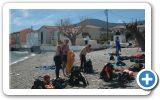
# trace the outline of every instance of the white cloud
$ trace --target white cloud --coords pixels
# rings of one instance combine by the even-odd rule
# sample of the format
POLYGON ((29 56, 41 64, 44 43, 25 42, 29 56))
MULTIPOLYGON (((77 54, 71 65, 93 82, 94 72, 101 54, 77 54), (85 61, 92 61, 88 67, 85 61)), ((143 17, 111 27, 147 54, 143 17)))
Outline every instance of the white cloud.
POLYGON ((116 22, 121 23, 125 22, 124 21, 120 19, 116 22))
POLYGON ((18 10, 18 13, 14 12, 16 13, 11 13, 10 17, 11 19, 11 21, 14 25, 21 26, 25 24, 25 22, 28 22, 24 19, 27 18, 31 15, 30 14, 29 11, 25 9, 21 10, 18 10), (18 15, 18 16, 17 17, 17 15, 18 15))
POLYGON ((50 14, 52 15, 49 15, 41 19, 32 21, 32 24, 35 25, 42 25, 49 24, 53 24, 55 15, 54 14, 50 14))
POLYGON ((20 10, 21 16, 25 18, 29 17, 30 15, 29 10, 23 9, 24 10, 20 10))
POLYGON ((21 26, 23 22, 22 22, 21 18, 17 17, 13 19, 13 24, 18 25, 16 26, 21 26))

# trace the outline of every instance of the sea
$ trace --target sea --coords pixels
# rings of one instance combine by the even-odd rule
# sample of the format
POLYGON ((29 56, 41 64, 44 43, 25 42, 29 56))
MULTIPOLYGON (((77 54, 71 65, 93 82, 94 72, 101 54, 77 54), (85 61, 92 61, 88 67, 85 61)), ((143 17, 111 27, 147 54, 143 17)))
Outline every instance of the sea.
POLYGON ((30 52, 26 51, 10 51, 10 64, 15 63, 19 61, 21 61, 28 58, 28 56, 32 55, 30 52))

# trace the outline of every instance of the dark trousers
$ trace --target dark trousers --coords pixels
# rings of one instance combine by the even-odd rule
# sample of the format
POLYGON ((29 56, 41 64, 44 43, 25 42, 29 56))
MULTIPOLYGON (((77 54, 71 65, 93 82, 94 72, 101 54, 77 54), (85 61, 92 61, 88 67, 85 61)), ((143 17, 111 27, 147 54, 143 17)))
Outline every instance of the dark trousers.
POLYGON ((55 72, 56 74, 56 78, 59 78, 59 72, 62 67, 61 64, 62 64, 61 61, 61 56, 55 56, 54 59, 56 68, 55 72))
POLYGON ((120 50, 116 48, 116 56, 119 56, 119 52, 120 50))
POLYGON ((61 65, 58 64, 58 66, 56 63, 55 67, 56 65, 56 71, 55 69, 56 77, 57 78, 59 78, 59 72, 61 68, 61 65))
POLYGON ((81 62, 80 69, 82 72, 84 69, 84 68, 86 61, 86 56, 84 55, 79 56, 82 58, 80 58, 81 62))

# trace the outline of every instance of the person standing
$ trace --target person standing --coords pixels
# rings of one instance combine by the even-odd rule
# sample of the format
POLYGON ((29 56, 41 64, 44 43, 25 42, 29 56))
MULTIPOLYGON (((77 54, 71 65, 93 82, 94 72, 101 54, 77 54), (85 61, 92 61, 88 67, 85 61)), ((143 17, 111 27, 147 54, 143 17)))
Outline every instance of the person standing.
POLYGON ((69 48, 69 44, 68 46, 69 40, 67 40, 69 39, 65 40, 63 45, 62 48, 62 68, 64 76, 66 76, 66 75, 65 71, 66 73, 65 69, 67 64, 67 54, 70 49, 69 48))
POLYGON ((56 74, 56 78, 59 78, 59 72, 62 67, 62 53, 61 46, 59 44, 57 47, 56 53, 54 57, 54 60, 56 68, 55 72, 56 74))
POLYGON ((121 53, 121 48, 120 44, 119 37, 116 37, 116 42, 115 40, 116 46, 116 55, 118 58, 119 54, 119 50, 121 53))
POLYGON ((90 52, 91 50, 91 45, 89 44, 81 50, 80 54, 80 58, 81 62, 80 69, 82 72, 84 70, 84 66, 86 62, 86 54, 90 52))

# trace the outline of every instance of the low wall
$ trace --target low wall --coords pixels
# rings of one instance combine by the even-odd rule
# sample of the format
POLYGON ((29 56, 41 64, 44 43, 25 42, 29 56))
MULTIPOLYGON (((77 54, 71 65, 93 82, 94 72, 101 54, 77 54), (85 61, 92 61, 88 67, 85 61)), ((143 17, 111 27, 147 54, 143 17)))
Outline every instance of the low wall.
MULTIPOLYGON (((56 51, 56 46, 42 46, 40 47, 41 51, 50 51, 51 52, 56 51)), ((79 51, 85 46, 70 46, 70 49, 74 51, 79 51)))
MULTIPOLYGON (((122 48, 126 48, 128 45, 128 43, 120 43, 120 44, 122 48)), ((110 44, 111 47, 115 47, 115 45, 116 45, 114 41, 111 41, 110 44)))
MULTIPOLYGON (((56 46, 42 46, 40 47, 41 51, 43 51, 48 52, 46 51, 51 52, 56 51, 56 46)), ((70 46, 70 49, 74 51, 74 52, 78 52, 79 51, 86 46, 70 46)), ((95 46, 93 45, 92 49, 95 50, 101 49, 104 48, 100 45, 95 46)))

